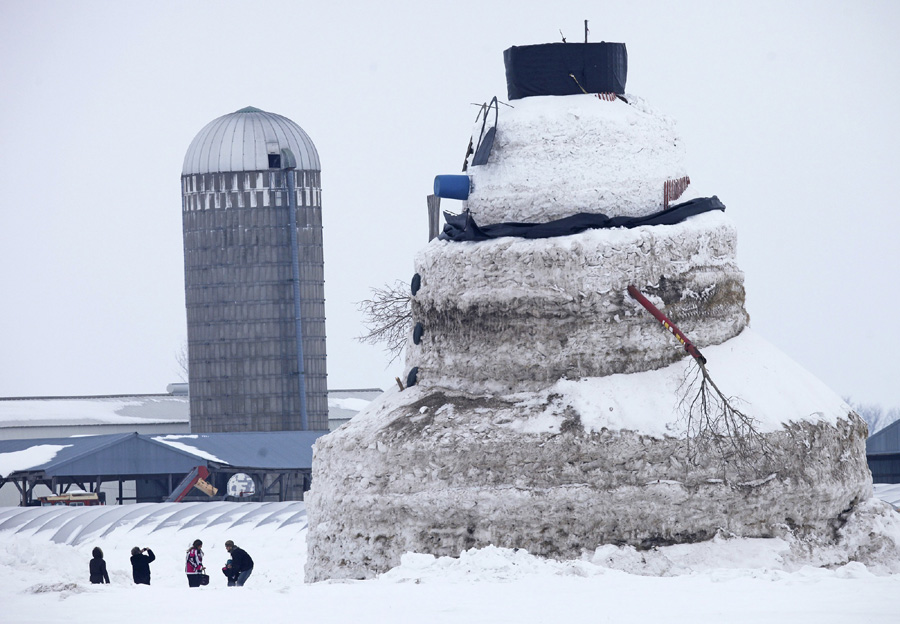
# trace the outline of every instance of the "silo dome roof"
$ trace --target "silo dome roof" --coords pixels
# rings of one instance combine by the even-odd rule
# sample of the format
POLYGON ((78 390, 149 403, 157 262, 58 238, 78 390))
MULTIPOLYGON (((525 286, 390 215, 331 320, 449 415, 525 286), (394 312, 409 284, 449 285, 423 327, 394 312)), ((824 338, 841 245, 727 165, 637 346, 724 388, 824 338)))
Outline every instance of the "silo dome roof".
POLYGON ((258 171, 270 169, 268 154, 279 154, 283 148, 290 148, 296 160, 298 170, 320 170, 320 162, 315 145, 303 129, 292 121, 280 115, 263 111, 253 107, 247 107, 218 118, 206 125, 191 142, 184 159, 182 175, 245 171, 258 171))

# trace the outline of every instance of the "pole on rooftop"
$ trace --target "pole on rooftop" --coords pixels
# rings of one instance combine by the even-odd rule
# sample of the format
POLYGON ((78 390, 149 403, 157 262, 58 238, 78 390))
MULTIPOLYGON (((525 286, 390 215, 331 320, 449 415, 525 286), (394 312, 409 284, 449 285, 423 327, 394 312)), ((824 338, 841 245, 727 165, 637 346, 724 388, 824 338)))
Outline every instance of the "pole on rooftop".
POLYGON ((290 236, 291 248, 292 276, 297 356, 301 430, 308 430, 305 372, 303 349, 303 343, 299 257, 297 226, 297 205, 295 193, 295 172, 296 162, 290 149, 284 148, 282 152, 288 199, 290 236))

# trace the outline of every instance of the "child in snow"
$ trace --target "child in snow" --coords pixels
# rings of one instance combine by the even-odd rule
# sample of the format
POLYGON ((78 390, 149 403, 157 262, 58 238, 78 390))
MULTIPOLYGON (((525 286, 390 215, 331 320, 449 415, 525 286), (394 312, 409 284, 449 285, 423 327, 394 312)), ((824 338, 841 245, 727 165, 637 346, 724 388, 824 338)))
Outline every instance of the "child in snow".
POLYGON ((239 573, 233 568, 233 559, 228 559, 225 566, 222 569, 223 574, 226 576, 228 586, 235 586, 239 573))
POLYGON ((92 549, 92 558, 89 565, 90 577, 90 582, 94 584, 110 583, 109 577, 107 571, 106 564, 103 558, 103 552, 98 546, 92 549))

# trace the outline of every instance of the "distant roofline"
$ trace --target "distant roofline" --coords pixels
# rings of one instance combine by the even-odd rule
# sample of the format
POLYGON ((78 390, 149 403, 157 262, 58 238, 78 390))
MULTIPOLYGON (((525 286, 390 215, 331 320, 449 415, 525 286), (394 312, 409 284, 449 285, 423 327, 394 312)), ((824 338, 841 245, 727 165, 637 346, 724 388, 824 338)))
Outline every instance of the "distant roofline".
POLYGON ((155 393, 153 394, 126 394, 104 395, 61 396, 39 396, 7 397, 0 397, 0 401, 15 401, 48 400, 74 400, 105 399, 138 398, 160 397, 179 398, 187 398, 186 394, 155 393))
MULTIPOLYGON (((65 428, 102 428, 107 429, 111 426, 117 426, 117 423, 99 422, 88 423, 80 422, 67 422, 63 421, 49 422, 11 421, 0 421, 0 431, 16 429, 65 428)), ((190 422, 189 418, 177 419, 142 419, 142 422, 125 424, 124 427, 142 427, 147 426, 189 424, 190 422)), ((113 435, 108 433, 101 433, 99 434, 77 434, 80 435, 113 435)), ((187 433, 171 433, 171 435, 187 435, 187 433)), ((62 435, 59 437, 74 437, 71 435, 62 435)), ((149 435, 167 435, 165 433, 149 435)), ((136 430, 128 433, 138 433, 136 430)))
MULTIPOLYGON (((53 396, 32 396, 10 397, 0 397, 0 401, 28 401, 51 400, 80 400, 103 399, 145 398, 162 397, 188 399, 188 394, 168 393, 151 393, 149 394, 121 394, 99 395, 85 395, 77 396, 73 395, 53 396)), ((348 389, 337 388, 327 390, 327 392, 383 392, 382 388, 354 388, 348 389)))

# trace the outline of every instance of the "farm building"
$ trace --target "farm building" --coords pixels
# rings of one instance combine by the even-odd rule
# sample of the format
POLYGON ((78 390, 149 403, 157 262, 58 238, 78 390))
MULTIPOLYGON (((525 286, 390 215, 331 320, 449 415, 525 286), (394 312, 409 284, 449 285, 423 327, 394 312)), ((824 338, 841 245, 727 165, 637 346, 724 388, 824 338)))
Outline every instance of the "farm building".
POLYGON ((243 433, 154 435, 131 433, 62 438, 9 440, 0 441, 0 488, 12 483, 18 492, 21 506, 36 503, 35 488, 41 485, 54 494, 65 494, 74 486, 84 492, 100 492, 104 483, 117 485, 116 503, 223 499, 228 496, 259 501, 301 500, 309 487, 313 444, 324 432, 241 432, 243 433), (194 489, 189 479, 197 471, 212 488, 205 493, 194 489), (134 493, 128 493, 125 489, 126 482, 135 482, 134 493))
MULTIPOLYGON (((187 384, 170 384, 166 394, 121 395, 68 397, 32 397, 0 398, 0 444, 11 443, 0 450, 0 480, 10 475, 3 470, 8 458, 4 453, 17 453, 46 439, 65 440, 54 444, 59 445, 81 440, 111 440, 113 436, 138 435, 141 440, 155 436, 182 436, 190 433, 190 420, 187 384)), ((67 474, 66 479, 53 481, 54 473, 24 475, 34 477, 32 498, 58 491, 63 487, 76 485, 89 492, 93 487, 105 493, 110 502, 120 499, 125 502, 160 498, 169 486, 169 475, 178 482, 187 468, 180 459, 161 472, 104 472, 97 481, 98 474, 77 475, 67 474), (135 474, 150 474, 150 478, 136 478, 135 474)), ((329 429, 333 430, 349 420, 383 391, 376 388, 363 389, 336 389, 328 392, 328 413, 329 429)), ((7 478, 5 487, 0 487, 0 506, 18 505, 23 496, 7 478)), ((248 444, 257 438, 255 431, 229 434, 199 435, 196 439, 205 440, 204 445, 214 444, 210 440, 222 436, 219 440, 240 440, 245 435, 248 444)), ((282 432, 274 435, 293 441, 293 435, 302 433, 314 439, 328 432, 282 432)), ((306 471, 306 465, 297 458, 278 468, 306 471)), ((156 446, 133 442, 135 452, 154 451, 156 446)), ((243 466, 266 471, 272 466, 266 463, 261 466, 243 466)), ((234 473, 230 468, 219 467, 220 474, 234 473)), ((248 462, 233 457, 229 465, 248 462)), ((300 456, 307 452, 304 446, 294 450, 300 456)), ((213 453, 212 448, 201 445, 198 449, 213 453)), ((269 453, 263 446, 259 453, 269 453)), ((310 485, 307 478, 303 487, 310 485)))
POLYGON ((866 444, 867 461, 875 483, 890 484, 900 483, 900 421, 896 421, 869 437, 866 444))

